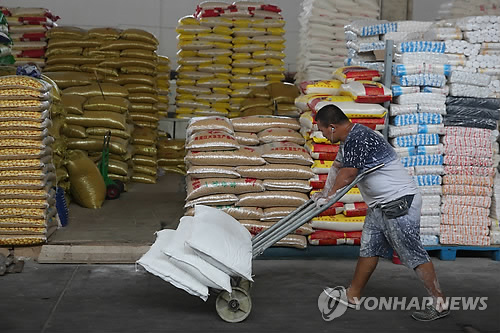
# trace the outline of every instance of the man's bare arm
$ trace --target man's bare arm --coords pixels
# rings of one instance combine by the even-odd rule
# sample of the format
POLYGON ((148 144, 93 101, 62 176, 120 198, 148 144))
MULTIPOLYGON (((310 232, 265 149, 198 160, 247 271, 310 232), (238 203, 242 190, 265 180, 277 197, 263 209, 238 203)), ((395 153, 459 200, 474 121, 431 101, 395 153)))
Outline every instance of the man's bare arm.
POLYGON ((336 179, 335 183, 333 187, 328 194, 329 197, 334 195, 338 190, 350 184, 355 179, 359 172, 360 171, 356 168, 341 168, 338 173, 336 179))

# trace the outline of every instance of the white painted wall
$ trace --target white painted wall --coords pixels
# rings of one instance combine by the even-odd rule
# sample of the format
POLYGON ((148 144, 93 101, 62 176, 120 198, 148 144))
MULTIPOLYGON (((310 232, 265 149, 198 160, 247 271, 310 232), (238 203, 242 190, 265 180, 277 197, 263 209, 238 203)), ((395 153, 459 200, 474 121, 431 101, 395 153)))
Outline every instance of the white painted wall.
MULTIPOLYGON (((3 0, 1 5, 7 7, 41 7, 50 9, 54 14, 60 16, 59 25, 65 25, 78 26, 84 28, 102 27, 137 28, 146 30, 154 34, 160 41, 158 53, 169 57, 173 63, 171 67, 175 68, 176 64, 177 41, 175 29, 179 18, 193 13, 200 0, 72 0, 3 0)), ((295 71, 296 55, 298 51, 298 37, 299 29, 298 16, 301 11, 301 0, 273 0, 272 3, 278 5, 283 10, 282 14, 286 21, 286 61, 287 70, 295 71)))
POLYGON ((449 2, 452 0, 413 0, 413 20, 424 21, 434 21, 437 19, 439 10, 441 5, 449 2))

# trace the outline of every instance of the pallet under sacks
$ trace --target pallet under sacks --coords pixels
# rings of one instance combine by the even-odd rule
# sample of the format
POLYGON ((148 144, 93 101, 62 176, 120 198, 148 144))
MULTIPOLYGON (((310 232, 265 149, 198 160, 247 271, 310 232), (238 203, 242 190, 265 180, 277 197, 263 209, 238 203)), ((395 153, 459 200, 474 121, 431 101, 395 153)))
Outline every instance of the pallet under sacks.
POLYGON ((493 192, 494 178, 499 161, 494 157, 498 147, 496 141, 498 137, 497 124, 499 103, 497 99, 484 99, 449 97, 447 101, 447 108, 460 117, 460 121, 455 120, 457 116, 453 116, 448 123, 445 119, 445 129, 445 136, 443 140, 445 147, 445 175, 443 179, 443 197, 440 244, 470 245, 489 246, 491 242, 490 237, 490 227, 492 223, 490 216, 491 199, 493 192))
MULTIPOLYGON (((311 188, 308 181, 314 174, 311 170, 312 159, 306 150, 298 144, 304 144, 302 136, 298 133, 299 125, 297 120, 289 118, 268 116, 250 116, 230 120, 222 117, 210 117, 194 118, 188 127, 188 139, 186 145, 187 154, 186 159, 188 169, 186 215, 193 215, 192 207, 197 203, 217 207, 237 219, 251 232, 255 234, 265 230, 308 200, 308 193, 311 188)), ((307 248, 306 236, 313 232, 312 227, 307 223, 293 234, 286 237, 275 245, 299 248, 307 248)))

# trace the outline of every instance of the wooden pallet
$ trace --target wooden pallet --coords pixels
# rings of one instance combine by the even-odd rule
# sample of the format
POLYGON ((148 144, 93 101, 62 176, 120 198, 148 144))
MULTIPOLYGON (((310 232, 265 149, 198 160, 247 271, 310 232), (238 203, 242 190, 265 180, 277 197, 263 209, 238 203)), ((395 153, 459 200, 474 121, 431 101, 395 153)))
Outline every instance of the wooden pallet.
POLYGON ((492 259, 496 261, 500 261, 500 247, 494 246, 475 246, 453 245, 437 245, 435 246, 423 246, 428 251, 438 251, 438 256, 440 260, 448 261, 452 261, 456 260, 457 251, 473 251, 490 252, 492 259))

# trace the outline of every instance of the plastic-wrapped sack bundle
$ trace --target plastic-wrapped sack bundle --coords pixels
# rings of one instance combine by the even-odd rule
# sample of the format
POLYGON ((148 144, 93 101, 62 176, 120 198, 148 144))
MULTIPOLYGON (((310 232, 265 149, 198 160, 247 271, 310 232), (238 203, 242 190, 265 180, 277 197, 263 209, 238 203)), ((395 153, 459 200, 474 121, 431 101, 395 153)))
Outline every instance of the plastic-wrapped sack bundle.
POLYGON ((491 81, 491 77, 489 75, 477 73, 473 73, 465 72, 454 70, 451 74, 449 81, 451 83, 457 83, 467 85, 472 85, 485 87, 489 85, 491 81))
POLYGON ((397 45, 396 48, 397 52, 404 53, 423 52, 444 53, 445 49, 445 42, 417 41, 411 41, 407 42, 404 42, 397 45))
POLYGON ((421 125, 417 124, 401 126, 389 126, 389 137, 393 138, 399 136, 404 136, 420 134, 444 134, 444 124, 434 124, 436 125, 428 124, 430 125, 425 124, 421 125))
POLYGON ((371 20, 360 20, 358 21, 354 21, 345 27, 346 31, 351 31, 355 33, 359 36, 372 36, 376 35, 385 34, 391 32, 397 31, 397 22, 378 21, 374 20, 370 21, 371 20))
MULTIPOLYGON (((444 106, 447 97, 441 94, 431 93, 416 93, 412 94, 406 94, 396 97, 396 103, 401 104, 434 104, 444 106)), ((423 106, 418 106, 421 108, 423 106)))
POLYGON ((439 87, 443 87, 446 83, 446 77, 441 74, 411 74, 407 75, 400 76, 395 78, 396 83, 400 84, 402 86, 424 86, 439 87))
POLYGON ((446 106, 438 104, 391 104, 390 109, 390 115, 392 116, 405 115, 414 113, 418 112, 419 113, 431 113, 443 115, 446 114, 446 106))
POLYGON ((410 147, 414 146, 437 145, 439 142, 439 134, 416 134, 418 135, 403 136, 397 137, 390 142, 397 147, 410 147))
POLYGON ((437 144, 435 145, 420 146, 400 147, 394 147, 395 150, 399 157, 404 157, 419 155, 430 155, 443 154, 444 152, 444 148, 442 144, 437 144))
POLYGON ((473 85, 468 85, 462 84, 454 83, 450 85, 450 96, 466 97, 483 98, 487 98, 491 97, 493 93, 489 87, 481 87, 473 85))
POLYGON ((414 156, 402 157, 401 160, 402 164, 406 167, 416 166, 431 165, 442 165, 443 163, 443 155, 418 155, 414 156))
POLYGON ((440 124, 444 121, 442 115, 435 113, 412 113, 410 114, 398 115, 393 118, 392 123, 397 126, 404 126, 417 124, 422 125, 440 124))
POLYGON ((451 72, 452 68, 450 65, 446 64, 419 63, 415 64, 393 64, 393 75, 398 76, 410 75, 415 74, 439 74, 448 76, 451 72))

